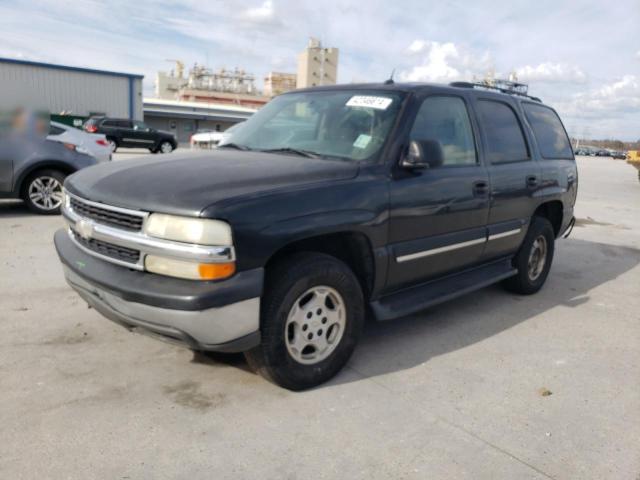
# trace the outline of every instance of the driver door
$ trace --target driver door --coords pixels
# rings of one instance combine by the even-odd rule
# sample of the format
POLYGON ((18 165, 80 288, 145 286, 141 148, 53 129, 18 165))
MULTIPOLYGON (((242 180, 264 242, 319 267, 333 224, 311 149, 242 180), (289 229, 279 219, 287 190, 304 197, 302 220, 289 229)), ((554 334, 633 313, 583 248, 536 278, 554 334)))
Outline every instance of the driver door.
POLYGON ((143 121, 132 121, 132 129, 127 132, 127 136, 130 140, 129 143, 136 147, 143 148, 150 148, 154 146, 155 142, 155 134, 143 121))
POLYGON ((479 261, 486 241, 486 232, 489 209, 489 180, 487 171, 480 161, 476 146, 476 134, 465 96, 443 95, 432 95, 422 99, 410 133, 410 140, 431 140, 439 143, 443 153, 442 164, 419 170, 401 170, 390 182, 390 199, 389 239, 391 246, 387 290, 392 291, 469 267, 479 261))

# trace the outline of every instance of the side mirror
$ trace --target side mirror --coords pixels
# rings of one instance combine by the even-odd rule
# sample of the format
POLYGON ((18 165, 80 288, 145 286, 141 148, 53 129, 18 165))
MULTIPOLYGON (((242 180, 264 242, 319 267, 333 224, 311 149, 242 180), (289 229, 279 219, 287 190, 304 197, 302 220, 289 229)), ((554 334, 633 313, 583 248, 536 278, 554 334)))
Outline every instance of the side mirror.
POLYGON ((444 157, 440 143, 435 140, 411 140, 408 151, 401 163, 402 167, 413 170, 440 167, 443 163, 444 157))

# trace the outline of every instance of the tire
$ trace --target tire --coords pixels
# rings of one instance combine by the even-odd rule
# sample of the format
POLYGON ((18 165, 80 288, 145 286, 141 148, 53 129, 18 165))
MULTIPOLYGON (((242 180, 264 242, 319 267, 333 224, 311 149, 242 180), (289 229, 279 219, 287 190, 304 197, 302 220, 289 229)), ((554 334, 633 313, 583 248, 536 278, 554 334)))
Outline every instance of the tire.
POLYGON ((60 213, 60 208, 62 204, 62 188, 66 175, 61 171, 49 169, 44 169, 32 173, 26 180, 22 189, 22 197, 29 209, 35 213, 45 215, 55 215, 60 213))
POLYGON ((516 275, 505 280, 503 284, 506 289, 512 292, 524 295, 529 295, 538 292, 544 284, 548 275, 553 260, 555 241, 555 235, 552 225, 545 217, 534 216, 529 227, 527 234, 520 248, 513 261, 513 265, 519 271, 516 275), (544 250, 544 259, 540 259, 543 255, 542 250, 544 250))
POLYGON ((107 141, 108 143, 112 153, 115 153, 117 150, 119 146, 117 140, 113 138, 109 137, 108 136, 107 141))
POLYGON ((364 321, 364 298, 359 282, 349 267, 341 261, 329 255, 312 253, 298 253, 278 265, 268 274, 261 303, 261 345, 245 353, 249 366, 268 380, 287 389, 297 391, 311 388, 329 380, 341 370, 352 354, 363 329, 364 321), (303 318, 298 322, 291 320, 303 318))
POLYGON ((158 151, 164 154, 171 153, 174 149, 174 148, 172 143, 168 141, 162 141, 158 148, 158 151))

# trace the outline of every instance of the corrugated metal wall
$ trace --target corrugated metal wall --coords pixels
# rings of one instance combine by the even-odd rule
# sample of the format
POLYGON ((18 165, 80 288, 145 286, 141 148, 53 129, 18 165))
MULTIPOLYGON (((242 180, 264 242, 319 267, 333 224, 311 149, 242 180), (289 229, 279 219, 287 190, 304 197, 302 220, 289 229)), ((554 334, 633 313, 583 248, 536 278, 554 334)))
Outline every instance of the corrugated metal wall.
MULTIPOLYGON (((77 115, 87 116, 93 113, 103 113, 109 116, 129 118, 130 105, 130 77, 66 70, 41 66, 6 63, 0 60, 0 110, 8 110, 22 106, 48 110, 52 113, 68 112, 77 115)), ((142 79, 133 77, 133 118, 142 120, 142 79)))

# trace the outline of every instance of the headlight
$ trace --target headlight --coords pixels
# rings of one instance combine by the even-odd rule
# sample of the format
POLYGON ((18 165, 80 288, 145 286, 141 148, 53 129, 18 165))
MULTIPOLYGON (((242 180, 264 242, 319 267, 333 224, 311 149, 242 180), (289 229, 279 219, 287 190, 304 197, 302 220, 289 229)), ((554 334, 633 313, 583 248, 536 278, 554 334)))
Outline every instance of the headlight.
MULTIPOLYGON (((154 213, 146 219, 144 231, 147 235, 163 239, 199 245, 218 246, 232 246, 232 239, 231 228, 227 223, 217 220, 193 218, 154 213)), ((195 261, 183 260, 150 254, 145 257, 145 269, 150 272, 180 278, 196 280, 220 280, 232 276, 235 272, 235 262, 209 263, 199 263, 195 261)))
POLYGON ((209 245, 228 246, 232 245, 232 239, 231 228, 227 223, 218 220, 191 218, 156 213, 151 215, 146 219, 144 230, 146 234, 154 237, 188 243, 203 245, 209 245))
POLYGON ((150 272, 175 277, 194 280, 220 280, 229 277, 235 273, 235 263, 231 262, 209 264, 192 262, 151 255, 145 256, 145 269, 150 272))

